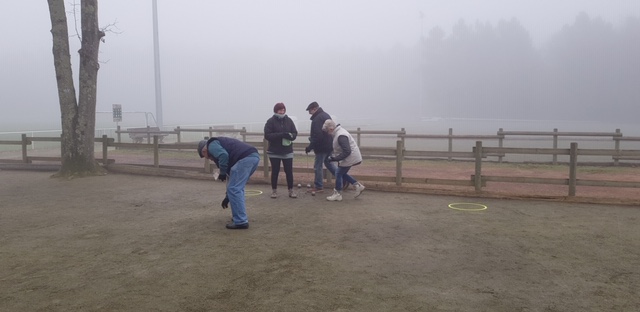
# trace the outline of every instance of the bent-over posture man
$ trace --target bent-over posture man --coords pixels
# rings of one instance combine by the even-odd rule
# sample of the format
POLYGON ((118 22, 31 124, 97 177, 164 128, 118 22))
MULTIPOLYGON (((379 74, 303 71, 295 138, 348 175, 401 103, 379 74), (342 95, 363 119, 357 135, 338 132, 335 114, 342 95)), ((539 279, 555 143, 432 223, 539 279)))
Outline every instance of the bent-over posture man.
POLYGON ((221 204, 222 208, 227 208, 230 203, 231 206, 233 222, 226 224, 226 229, 248 229, 249 223, 246 212, 245 199, 245 186, 251 176, 257 168, 260 158, 259 154, 256 148, 244 142, 231 138, 223 137, 215 138, 200 141, 198 145, 198 153, 201 158, 207 158, 214 161, 214 162, 220 170, 218 180, 225 182, 228 179, 226 195, 221 204))

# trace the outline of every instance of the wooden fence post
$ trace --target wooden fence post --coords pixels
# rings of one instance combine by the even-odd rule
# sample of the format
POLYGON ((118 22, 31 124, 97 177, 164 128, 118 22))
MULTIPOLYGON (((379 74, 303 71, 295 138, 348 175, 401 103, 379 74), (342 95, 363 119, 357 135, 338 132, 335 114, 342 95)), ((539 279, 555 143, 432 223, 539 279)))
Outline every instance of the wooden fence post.
POLYGON ((207 158, 205 158, 204 164, 204 168, 203 168, 205 173, 212 173, 211 169, 210 160, 207 158))
MULTIPOLYGON (((499 136, 498 142, 498 146, 499 148, 503 148, 504 134, 501 132, 503 132, 503 128, 499 128, 497 135, 499 136)), ((498 156, 498 163, 502 163, 503 159, 503 156, 498 156)))
POLYGON ((121 143, 121 135, 120 130, 121 132, 121 127, 119 124, 117 127, 117 132, 116 130, 117 136, 117 142, 120 143, 121 143))
POLYGON ((151 135, 150 126, 147 126, 146 132, 147 136, 147 144, 151 144, 152 143, 151 139, 151 135))
POLYGON ((105 166, 107 165, 108 157, 108 140, 109 140, 107 135, 102 135, 102 141, 103 139, 102 146, 103 166, 105 166))
MULTIPOLYGON (((553 129, 554 134, 553 137, 553 148, 556 149, 558 148, 558 134, 557 136, 558 129, 556 128, 553 129)), ((552 164, 555 165, 557 164, 557 155, 555 152, 553 155, 553 159, 552 164)))
MULTIPOLYGON (((211 166, 210 161, 206 156, 204 159, 204 172, 207 173, 212 173, 212 169, 211 166)), ((204 140, 207 140, 211 137, 206 136, 205 135, 204 140)))
MULTIPOLYGON (((453 150, 453 139, 452 134, 453 136, 453 129, 451 128, 449 128, 448 134, 449 132, 448 145, 448 152, 451 154, 453 150)), ((450 155, 448 158, 448 161, 451 161, 452 159, 452 157, 450 155)))
POLYGON ((247 132, 246 127, 242 127, 241 133, 242 139, 243 137, 243 142, 246 142, 247 132))
POLYGON ((360 147, 361 147, 361 132, 360 134, 361 129, 359 126, 357 129, 357 146, 360 147))
POLYGON ((477 192, 481 192, 482 182, 481 170, 482 156, 482 141, 476 141, 475 154, 475 170, 474 183, 475 191, 477 192))
MULTIPOLYGON (((621 151, 620 150, 620 140, 614 138, 615 145, 614 147, 617 152, 621 151)), ((616 137, 618 138, 622 137, 622 133, 621 133, 620 129, 616 129, 616 137)), ((614 166, 618 166, 619 164, 619 159, 618 157, 614 157, 614 166)))
POLYGON ((177 134, 177 143, 181 143, 181 127, 179 126, 177 126, 175 130, 177 134))
POLYGON ((28 143, 26 134, 22 134, 21 138, 22 140, 22 159, 24 163, 29 163, 29 161, 27 155, 27 145, 28 143))
POLYGON ((402 169, 404 150, 404 141, 399 139, 396 143, 396 184, 397 186, 401 186, 402 182, 402 169))
POLYGON ((578 143, 573 141, 570 145, 570 150, 569 175, 569 179, 568 183, 569 187, 569 196, 575 196, 576 194, 576 185, 577 163, 577 149, 578 143))
POLYGON ((159 145, 158 147, 159 141, 159 137, 158 135, 154 135, 153 137, 154 153, 154 167, 158 168, 159 166, 159 145))

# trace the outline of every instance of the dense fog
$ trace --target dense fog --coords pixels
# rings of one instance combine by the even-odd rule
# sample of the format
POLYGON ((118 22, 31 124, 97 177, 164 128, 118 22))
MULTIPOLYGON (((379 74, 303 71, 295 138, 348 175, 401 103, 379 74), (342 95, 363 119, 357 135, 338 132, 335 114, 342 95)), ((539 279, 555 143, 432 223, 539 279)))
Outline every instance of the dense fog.
MULTIPOLYGON (((328 1, 321 4, 311 1, 275 1, 270 5, 248 1, 232 4, 220 1, 183 1, 179 6, 170 1, 158 0, 163 119, 165 125, 263 122, 270 116, 275 103, 284 101, 290 114, 306 120, 306 104, 317 100, 327 111, 345 120, 388 119, 394 121, 457 118, 634 122, 640 113, 640 5, 633 1, 520 1, 518 6, 502 0, 483 1, 481 8, 469 1, 376 1, 328 1)), ((3 10, 1 26, 9 31, 2 52, 0 131, 38 127, 59 128, 59 111, 51 51, 50 23, 46 3, 30 4, 14 3, 15 10, 3 10)), ((150 1, 100 1, 100 22, 108 31, 101 49, 101 67, 98 80, 98 111, 108 113, 114 104, 121 104, 125 112, 156 114, 151 6, 150 1)), ((79 48, 78 38, 71 37, 72 52, 79 48)), ((73 55, 74 71, 77 75, 77 55, 73 55)), ((75 26, 70 13, 70 33, 75 26)))
POLYGON ((549 41, 538 48, 534 47, 527 32, 517 20, 502 21, 496 25, 483 23, 469 24, 462 22, 455 26, 451 35, 445 36, 440 28, 432 30, 424 41, 423 53, 424 101, 428 113, 436 116, 523 119, 548 119, 630 121, 640 114, 640 58, 640 18, 628 18, 618 28, 600 18, 593 18, 584 13, 577 16, 574 22, 560 29, 549 41))

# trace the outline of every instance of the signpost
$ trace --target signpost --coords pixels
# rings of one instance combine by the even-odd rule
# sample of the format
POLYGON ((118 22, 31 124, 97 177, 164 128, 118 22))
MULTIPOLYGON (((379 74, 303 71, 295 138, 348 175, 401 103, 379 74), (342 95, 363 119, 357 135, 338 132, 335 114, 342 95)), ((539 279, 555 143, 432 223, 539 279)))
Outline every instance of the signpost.
POLYGON ((113 104, 113 121, 117 123, 118 122, 122 122, 122 106, 119 104, 113 104))

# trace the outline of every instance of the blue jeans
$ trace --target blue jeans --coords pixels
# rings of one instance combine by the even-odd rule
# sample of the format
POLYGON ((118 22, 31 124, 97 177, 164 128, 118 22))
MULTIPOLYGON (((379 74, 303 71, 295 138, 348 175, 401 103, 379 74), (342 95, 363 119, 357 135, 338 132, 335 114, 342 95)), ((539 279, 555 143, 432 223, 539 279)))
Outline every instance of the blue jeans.
POLYGON ((257 168, 260 158, 259 153, 254 153, 237 161, 235 165, 231 167, 227 187, 227 194, 231 208, 233 220, 233 224, 244 224, 248 223, 248 218, 246 213, 245 198, 245 186, 251 176, 257 168))
POLYGON ((335 188, 338 192, 342 191, 344 181, 348 182, 354 185, 357 183, 357 179, 356 181, 352 176, 348 175, 348 171, 349 171, 351 167, 337 167, 336 174, 336 179, 335 188))
POLYGON ((314 184, 316 189, 323 189, 323 174, 322 170, 324 165, 335 177, 336 175, 336 165, 328 160, 329 153, 315 153, 314 165, 314 169, 315 175, 314 184))

